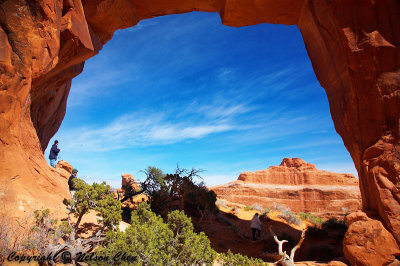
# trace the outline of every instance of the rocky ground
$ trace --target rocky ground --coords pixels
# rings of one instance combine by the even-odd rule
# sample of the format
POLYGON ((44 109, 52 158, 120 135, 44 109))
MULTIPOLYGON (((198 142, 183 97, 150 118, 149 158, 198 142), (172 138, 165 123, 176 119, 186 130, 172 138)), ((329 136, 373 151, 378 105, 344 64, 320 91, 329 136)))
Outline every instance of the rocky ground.
MULTIPOLYGON (((223 206, 218 204, 219 214, 207 217, 204 221, 198 221, 194 216, 192 219, 198 230, 204 231, 209 238, 214 249, 219 252, 226 252, 230 250, 234 253, 239 253, 251 257, 260 258, 267 262, 275 262, 277 258, 278 246, 274 241, 269 231, 270 226, 281 241, 285 239, 289 241, 284 247, 288 254, 300 239, 301 231, 313 226, 313 224, 307 221, 303 221, 298 225, 290 224, 280 217, 281 212, 276 210, 269 212, 267 216, 261 217, 262 226, 261 237, 257 240, 253 242, 250 227, 251 219, 256 212, 261 213, 255 210, 248 210, 235 204, 224 202, 223 206)), ((319 231, 319 235, 306 233, 306 237, 300 249, 296 252, 295 261, 302 261, 300 265, 327 265, 344 265, 347 261, 344 257, 341 242, 338 238, 343 237, 343 232, 338 229, 331 229, 324 231, 319 231)))

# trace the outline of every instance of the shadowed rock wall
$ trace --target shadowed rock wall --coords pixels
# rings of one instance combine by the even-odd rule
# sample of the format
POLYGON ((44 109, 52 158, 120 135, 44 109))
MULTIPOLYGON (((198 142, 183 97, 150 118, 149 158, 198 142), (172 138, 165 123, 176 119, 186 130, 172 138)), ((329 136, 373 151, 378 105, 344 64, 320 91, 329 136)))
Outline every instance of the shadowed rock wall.
POLYGON ((67 187, 47 164, 42 153, 51 138, 59 128, 65 113, 66 103, 72 79, 82 71, 85 60, 95 55, 112 36, 115 30, 132 26, 142 19, 194 11, 219 12, 223 24, 235 27, 267 22, 297 25, 300 29, 317 78, 326 91, 335 127, 352 157, 359 174, 364 209, 377 213, 385 226, 400 243, 400 147, 399 142, 400 124, 400 2, 396 0, 341 0, 323 1, 301 0, 78 0, 0 0, 0 196, 5 207, 12 206, 19 200, 29 198, 32 205, 45 203, 53 206, 68 194, 67 187))

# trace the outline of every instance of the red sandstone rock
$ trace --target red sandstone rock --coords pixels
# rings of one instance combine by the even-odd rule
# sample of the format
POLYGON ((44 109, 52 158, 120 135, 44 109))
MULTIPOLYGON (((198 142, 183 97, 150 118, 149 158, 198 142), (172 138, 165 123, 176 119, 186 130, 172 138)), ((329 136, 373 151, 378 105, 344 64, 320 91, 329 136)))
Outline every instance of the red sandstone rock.
POLYGON ((72 79, 82 71, 85 60, 95 55, 112 36, 115 30, 135 25, 139 20, 164 15, 196 11, 219 12, 224 25, 243 26, 266 22, 297 25, 301 32, 317 78, 326 92, 335 128, 342 138, 358 170, 364 209, 377 212, 385 225, 400 244, 400 143, 399 139, 400 103, 400 22, 400 3, 396 0, 343 0, 321 1, 293 0, 267 0, 263 1, 245 0, 198 0, 188 1, 166 0, 86 0, 65 1, 45 0, 39 1, 5 0, 0 3, 2 13, 0 20, 0 191, 5 209, 13 209, 20 198, 33 200, 35 208, 41 204, 56 209, 68 191, 63 179, 48 166, 42 153, 51 138, 59 128, 65 113, 66 103, 72 79))
POLYGON ((241 173, 238 179, 239 180, 249 183, 259 183, 273 185, 323 185, 338 186, 336 185, 345 186, 358 186, 358 179, 350 174, 340 174, 316 169, 315 165, 307 163, 303 160, 298 158, 284 158, 280 166, 272 166, 267 169, 253 172, 247 172, 241 173))
MULTIPOLYGON (((120 199, 120 200, 124 198, 126 190, 130 188, 134 189, 136 191, 140 191, 140 188, 141 189, 139 185, 131 174, 122 174, 122 181, 121 188, 116 190, 114 193, 115 198, 120 199)), ((147 201, 148 199, 147 195, 143 193, 138 195, 132 197, 132 198, 127 200, 122 203, 122 208, 128 207, 131 211, 132 210, 136 209, 137 204, 143 201, 147 201)))
POLYGON ((345 221, 345 222, 348 227, 353 223, 359 221, 367 221, 369 219, 366 213, 365 213, 361 211, 356 211, 346 216, 345 221))
POLYGON ((233 182, 209 188, 215 191, 218 197, 232 202, 247 205, 252 205, 259 204, 265 208, 270 207, 274 204, 281 204, 288 207, 292 210, 298 212, 311 212, 320 216, 343 216, 346 212, 359 210, 361 207, 361 197, 358 185, 358 179, 350 174, 342 174, 324 171, 316 169, 313 164, 309 164, 298 158, 284 158, 280 166, 272 166, 265 170, 250 172, 245 172, 239 175, 238 180, 233 182))
POLYGON ((310 163, 307 163, 303 160, 299 158, 283 158, 282 162, 281 162, 280 166, 290 167, 301 168, 308 168, 314 170, 316 169, 315 165, 310 163))
POLYGON ((125 189, 131 188, 135 190, 140 190, 140 186, 139 186, 134 178, 131 174, 122 174, 122 180, 121 189, 123 190, 127 190, 125 189))
POLYGON ((367 266, 372 265, 387 265, 390 263, 395 262, 395 256, 400 256, 400 249, 393 236, 386 229, 379 220, 369 218, 364 212, 358 212, 350 215, 346 219, 346 223, 349 227, 344 239, 343 246, 343 251, 346 257, 352 265, 363 265, 367 266))
POLYGON ((62 160, 61 160, 56 164, 55 168, 58 173, 66 179, 69 179, 70 175, 71 176, 73 168, 73 166, 66 161, 62 160))

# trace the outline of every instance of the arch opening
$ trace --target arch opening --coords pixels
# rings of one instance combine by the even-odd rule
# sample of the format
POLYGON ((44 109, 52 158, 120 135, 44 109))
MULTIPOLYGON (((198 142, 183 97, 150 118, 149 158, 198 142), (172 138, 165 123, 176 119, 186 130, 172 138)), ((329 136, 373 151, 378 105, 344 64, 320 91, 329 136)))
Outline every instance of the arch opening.
POLYGON ((140 169, 145 169, 150 162, 169 171, 177 163, 186 168, 194 167, 205 169, 206 185, 215 185, 232 181, 243 171, 264 169, 271 165, 279 165, 283 157, 300 157, 322 169, 357 174, 349 157, 331 122, 326 96, 315 77, 305 51, 300 34, 295 27, 266 24, 242 28, 215 26, 220 21, 215 13, 191 13, 182 15, 162 17, 148 20, 132 28, 118 32, 96 57, 86 62, 85 71, 73 81, 68 101, 67 114, 63 124, 54 139, 61 141, 63 158, 80 168, 80 174, 100 178, 106 178, 118 187, 121 171, 137 174, 140 169), (216 180, 212 176, 221 178, 216 180), (326 150, 330 151, 327 157, 326 150))

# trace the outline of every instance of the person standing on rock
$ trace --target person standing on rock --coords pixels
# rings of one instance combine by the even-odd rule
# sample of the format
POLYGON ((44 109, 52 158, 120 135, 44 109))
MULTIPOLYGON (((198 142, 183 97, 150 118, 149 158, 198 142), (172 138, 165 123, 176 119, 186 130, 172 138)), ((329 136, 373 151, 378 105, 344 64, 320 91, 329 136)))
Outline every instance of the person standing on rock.
POLYGON ((74 182, 77 180, 73 180, 77 178, 77 176, 76 176, 78 172, 78 170, 74 168, 72 171, 72 173, 70 177, 69 178, 68 183, 71 196, 72 199, 74 199, 74 195, 76 191, 77 190, 74 182))
POLYGON ((257 238, 257 236, 260 237, 261 231, 261 222, 259 218, 258 213, 257 214, 256 212, 251 221, 251 225, 250 226, 252 230, 252 234, 253 240, 254 242, 257 238))
POLYGON ((54 168, 55 167, 55 163, 57 159, 58 153, 59 153, 61 149, 58 148, 58 140, 55 140, 54 143, 51 148, 49 156, 50 161, 50 165, 54 168))

